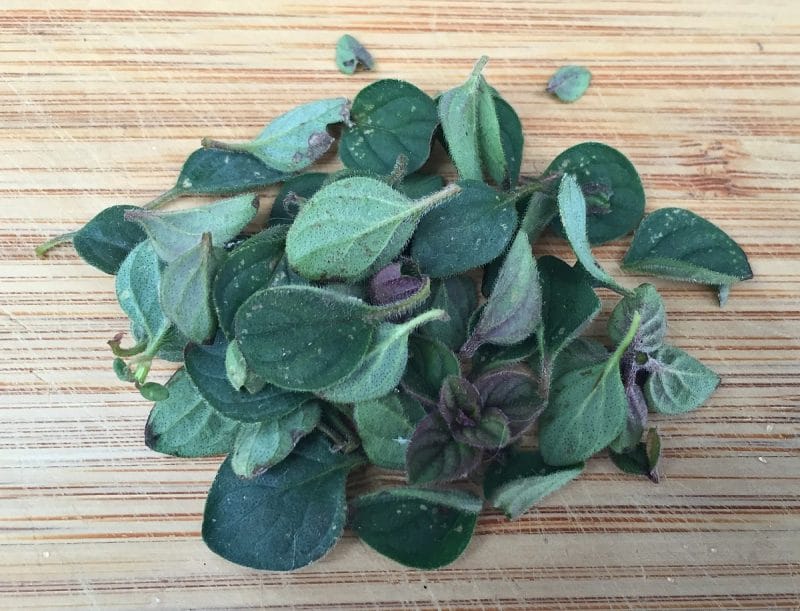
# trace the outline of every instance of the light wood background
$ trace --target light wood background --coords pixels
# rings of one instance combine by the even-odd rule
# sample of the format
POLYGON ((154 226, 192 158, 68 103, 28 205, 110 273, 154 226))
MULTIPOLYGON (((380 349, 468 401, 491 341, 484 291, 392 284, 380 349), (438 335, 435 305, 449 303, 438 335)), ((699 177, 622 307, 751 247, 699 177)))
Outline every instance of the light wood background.
MULTIPOLYGON (((798 608, 800 597, 800 382, 800 4, 794 1, 587 2, 463 1, 367 2, 363 0, 151 1, 3 0, 0 15, 0 579, 0 606, 7 608, 329 608, 334 609, 399 608, 798 608), (126 327, 114 300, 112 279, 80 263, 69 246, 40 261, 31 256, 36 243, 77 226, 111 203, 142 203, 172 184, 182 161, 203 136, 247 140, 272 117, 303 101, 355 92, 376 77, 409 79, 432 94, 461 82, 483 52, 491 56, 487 77, 519 111, 526 131, 524 173, 539 173, 561 149, 584 140, 598 139, 624 150, 642 173, 650 209, 678 205, 699 212, 728 231, 748 252, 757 278, 734 287, 728 307, 719 310, 710 290, 681 284, 660 282, 668 306, 671 340, 720 372, 723 384, 707 406, 688 416, 658 421, 665 443, 664 481, 658 486, 621 475, 602 457, 592 460, 586 474, 515 523, 492 511, 481 517, 473 543, 461 560, 437 572, 408 571, 370 551, 349 534, 324 561, 294 574, 258 573, 226 562, 206 549, 199 535, 204 498, 219 460, 177 460, 150 452, 142 442, 149 405, 115 379, 105 341, 126 327), (564 63, 583 63, 595 76, 586 97, 571 105, 558 103, 542 91, 549 75, 564 63), (346 78, 333 64, 334 41, 345 31, 358 36, 377 58, 377 71, 346 78)), ((626 242, 597 250, 600 261, 616 274, 626 242)), ((564 253, 563 245, 548 239, 537 251, 564 253)), ((633 287, 644 278, 622 276, 622 282, 633 287)))

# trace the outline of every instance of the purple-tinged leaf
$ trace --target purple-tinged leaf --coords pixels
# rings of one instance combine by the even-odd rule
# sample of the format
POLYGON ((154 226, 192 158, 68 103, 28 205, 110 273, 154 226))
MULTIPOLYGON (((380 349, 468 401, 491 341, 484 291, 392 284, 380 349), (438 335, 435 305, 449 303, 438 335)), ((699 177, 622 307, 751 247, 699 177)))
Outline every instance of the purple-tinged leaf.
POLYGON ((454 440, 448 426, 438 412, 432 412, 417 425, 408 447, 406 455, 406 463, 409 483, 418 484, 437 482, 446 482, 464 478, 477 468, 481 461, 482 450, 454 440))
POLYGON ((378 271, 369 281, 368 292, 370 302, 375 305, 384 305, 394 303, 408 298, 415 294, 425 286, 426 280, 419 275, 412 275, 405 273, 403 262, 399 261, 390 264, 378 271))
POLYGON ((519 369, 498 369, 485 374, 478 378, 474 383, 480 395, 485 410, 496 408, 502 411, 507 418, 511 435, 511 440, 517 438, 531 426, 545 409, 546 402, 540 394, 538 381, 529 372, 519 369))

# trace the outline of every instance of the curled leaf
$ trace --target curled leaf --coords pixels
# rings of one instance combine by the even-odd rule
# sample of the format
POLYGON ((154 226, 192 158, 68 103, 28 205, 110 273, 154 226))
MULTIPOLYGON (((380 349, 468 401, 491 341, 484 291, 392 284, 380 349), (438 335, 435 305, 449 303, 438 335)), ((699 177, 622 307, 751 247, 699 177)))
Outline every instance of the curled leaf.
POLYGON ((364 48, 362 44, 351 35, 346 34, 341 36, 337 42, 335 57, 337 68, 344 74, 353 74, 360 64, 365 70, 372 70, 374 63, 372 55, 364 48))

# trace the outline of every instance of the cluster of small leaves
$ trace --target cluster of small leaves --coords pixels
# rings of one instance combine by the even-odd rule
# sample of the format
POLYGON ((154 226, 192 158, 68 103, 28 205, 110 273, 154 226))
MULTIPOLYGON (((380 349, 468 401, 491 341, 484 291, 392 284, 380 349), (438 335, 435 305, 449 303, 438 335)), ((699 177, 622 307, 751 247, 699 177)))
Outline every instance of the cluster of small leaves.
POLYGON ((541 176, 520 178, 524 134, 515 111, 483 77, 484 57, 465 83, 433 99, 410 83, 382 79, 362 89, 351 105, 343 97, 304 104, 273 120, 253 142, 229 144, 208 139, 186 161, 174 186, 145 207, 126 205, 107 208, 70 237, 80 257, 103 272, 115 274, 118 304, 130 320, 130 341, 120 331, 110 341, 114 372, 155 402, 146 427, 145 443, 157 452, 184 457, 227 455, 208 494, 202 535, 210 548, 229 560, 258 569, 293 570, 316 560, 332 548, 347 524, 375 550, 411 567, 434 568, 450 563, 465 550, 484 502, 516 518, 580 474, 589 458, 607 448, 619 468, 657 480, 661 442, 648 414, 679 414, 698 408, 716 388, 720 378, 694 358, 668 342, 664 302, 653 284, 624 288, 599 265, 590 248, 637 230, 622 265, 624 269, 715 286, 723 297, 734 282, 752 277, 745 254, 722 230, 685 209, 661 209, 644 218, 644 193, 637 171, 619 151, 600 143, 584 142, 561 153, 541 176), (402 472, 408 484, 346 498, 347 474, 363 465, 402 472), (598 287, 621 295, 608 321, 609 347, 581 335, 601 310, 598 287), (534 257, 532 246, 547 227, 566 238, 577 260, 574 266, 554 256, 534 257), (421 173, 439 133, 460 178, 448 186, 440 176, 421 173), (345 169, 331 173, 299 173, 327 151, 334 141, 327 126, 342 124, 338 152, 345 169), (157 208, 183 194, 229 196, 208 206, 163 213, 157 208), (254 227, 259 188, 284 182, 264 227, 254 227), (147 379, 155 357, 182 363, 165 385, 147 379))

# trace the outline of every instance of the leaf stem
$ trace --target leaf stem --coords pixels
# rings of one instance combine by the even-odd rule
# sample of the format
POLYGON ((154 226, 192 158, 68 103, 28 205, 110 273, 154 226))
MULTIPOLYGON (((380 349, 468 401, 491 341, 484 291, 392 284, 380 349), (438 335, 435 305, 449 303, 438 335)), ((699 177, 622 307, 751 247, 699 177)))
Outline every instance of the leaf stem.
POLYGON ((461 187, 455 183, 450 183, 442 189, 430 195, 415 201, 415 207, 421 209, 423 215, 452 197, 461 192, 461 187))
POLYGON ((179 198, 185 192, 177 184, 143 206, 144 209, 153 210, 157 209, 165 204, 173 201, 179 198))
POLYGON ((608 375, 612 367, 618 366, 623 355, 628 347, 632 342, 635 337, 641 322, 641 315, 638 310, 634 312, 631 324, 625 336, 621 341, 607 362, 604 375, 608 375))
POLYGON ((247 145, 250 143, 230 143, 206 137, 201 140, 201 146, 204 148, 209 148, 233 151, 245 151, 249 152, 247 145))
POLYGON ((77 233, 77 230, 72 232, 68 232, 52 238, 41 244, 35 249, 36 257, 43 258, 46 253, 53 248, 61 244, 71 242, 74 237, 77 233))

